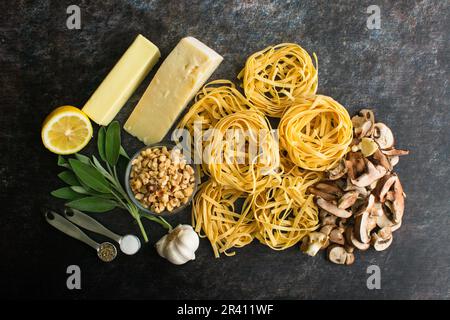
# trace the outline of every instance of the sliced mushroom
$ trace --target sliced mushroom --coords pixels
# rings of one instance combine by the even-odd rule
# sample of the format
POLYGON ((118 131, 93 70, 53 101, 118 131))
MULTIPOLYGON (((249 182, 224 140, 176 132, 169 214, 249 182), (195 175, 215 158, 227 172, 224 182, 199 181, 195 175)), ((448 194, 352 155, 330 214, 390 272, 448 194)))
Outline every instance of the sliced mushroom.
POLYGON ((368 227, 369 222, 369 213, 368 211, 364 211, 364 212, 355 218, 355 232, 357 236, 357 239, 363 243, 369 243, 370 241, 370 231, 368 227))
POLYGON ((386 170, 390 171, 392 170, 392 166, 387 156, 378 149, 373 153, 373 157, 377 162, 377 163, 384 167, 386 170))
POLYGON ((333 245, 328 248, 328 259, 332 262, 338 264, 345 264, 347 257, 347 253, 345 249, 341 246, 337 245, 333 245))
POLYGON ((377 187, 374 191, 375 195, 376 195, 380 202, 384 202, 387 194, 390 190, 394 184, 397 179, 397 175, 387 175, 380 179, 377 186, 377 187))
POLYGON ((333 194, 339 197, 340 196, 342 195, 342 190, 337 186, 333 183, 324 182, 320 182, 316 184, 315 185, 314 187, 319 190, 325 192, 329 194, 333 194))
POLYGON ((399 156, 388 156, 388 159, 392 167, 396 166, 398 164, 399 160, 399 156))
POLYGON ((350 227, 347 227, 345 233, 345 237, 348 243, 349 243, 358 249, 364 251, 370 248, 370 243, 363 243, 357 240, 355 236, 354 235, 354 230, 352 226, 348 226, 350 227))
POLYGON ((361 187, 365 187, 370 185, 375 181, 381 178, 385 175, 387 171, 383 166, 380 165, 374 166, 369 160, 367 164, 368 172, 364 174, 355 179, 351 179, 351 182, 355 185, 361 187))
POLYGON ((327 240, 327 236, 325 234, 318 232, 311 232, 306 236, 302 239, 302 243, 300 248, 302 252, 303 252, 311 256, 315 256, 319 250, 320 250, 327 240))
POLYGON ((377 231, 377 235, 384 240, 386 240, 392 237, 392 231, 391 227, 384 227, 377 231))
POLYGON ((391 244, 393 240, 393 238, 392 236, 387 239, 384 239, 377 234, 378 233, 373 233, 371 238, 371 242, 373 246, 376 251, 382 251, 388 248, 391 244))
POLYGON ((306 190, 308 190, 308 192, 319 197, 324 199, 328 201, 333 201, 337 199, 336 195, 330 194, 313 187, 310 187, 306 190))
POLYGON ((395 194, 394 191, 389 191, 386 193, 385 200, 386 201, 388 201, 393 202, 395 198, 395 194))
POLYGON ((330 202, 329 202, 322 198, 318 198, 317 201, 317 205, 328 212, 338 217, 343 218, 349 218, 352 214, 352 213, 343 209, 338 208, 337 206, 330 202))
POLYGON ((367 197, 369 194, 368 190, 364 187, 359 187, 353 184, 351 181, 350 177, 347 177, 347 180, 345 188, 342 190, 347 191, 355 191, 359 193, 362 197, 367 197))
POLYGON ((336 167, 328 171, 328 179, 332 180, 336 180, 340 178, 346 174, 347 173, 347 169, 345 166, 344 161, 339 161, 336 167))
POLYGON ((359 138, 365 137, 371 134, 371 130, 373 126, 373 123, 370 121, 366 121, 359 126, 354 129, 355 135, 358 139, 359 138))
POLYGON ((387 149, 391 148, 394 144, 394 137, 391 130, 385 124, 381 123, 376 123, 374 126, 374 132, 373 134, 375 142, 379 145, 380 149, 387 149))
POLYGON ((339 199, 338 204, 338 208, 342 209, 346 209, 352 206, 356 201, 358 197, 359 193, 356 191, 351 191, 347 192, 339 199))
POLYGON ((331 232, 335 227, 335 225, 324 225, 320 230, 320 232, 328 236, 329 236, 331 232))
POLYGON ((345 249, 344 247, 337 245, 332 245, 327 249, 328 255, 328 259, 332 262, 338 264, 346 264, 348 265, 353 263, 354 261, 354 257, 353 253, 348 253, 345 249))
POLYGON ((348 251, 347 256, 345 263, 346 265, 350 265, 354 263, 355 259, 355 257, 352 251, 350 254, 348 251))
POLYGON ((337 216, 330 214, 325 210, 321 209, 319 216, 321 223, 322 226, 329 225, 333 226, 333 229, 337 224, 337 216))
MULTIPOLYGON (((394 224, 388 217, 384 211, 382 215, 377 217, 377 225, 379 228, 392 227, 394 224)), ((391 229, 392 231, 392 228, 391 229)))
POLYGON ((394 184, 394 198, 395 196, 393 203, 393 218, 395 222, 399 223, 402 219, 404 211, 404 194, 400 179, 396 179, 395 183, 394 184))
POLYGON ((393 148, 392 149, 386 150, 382 150, 383 153, 388 156, 399 156, 408 155, 409 153, 409 151, 407 150, 400 150, 393 148))
POLYGON ((373 129, 373 125, 375 120, 374 115, 372 110, 367 109, 363 109, 359 112, 360 116, 356 116, 352 117, 352 123, 354 127, 354 130, 355 136, 360 138, 363 137, 372 135, 373 129))
POLYGON ((343 236, 344 229, 342 228, 334 228, 329 235, 329 240, 334 243, 344 245, 345 243, 344 234, 343 236))
POLYGON ((395 224, 392 226, 391 227, 391 231, 394 232, 400 228, 402 224, 402 221, 399 221, 399 222, 395 224))
POLYGON ((359 112, 359 114, 363 116, 365 120, 368 120, 372 122, 373 123, 375 123, 375 117, 373 111, 370 109, 361 109, 359 112))

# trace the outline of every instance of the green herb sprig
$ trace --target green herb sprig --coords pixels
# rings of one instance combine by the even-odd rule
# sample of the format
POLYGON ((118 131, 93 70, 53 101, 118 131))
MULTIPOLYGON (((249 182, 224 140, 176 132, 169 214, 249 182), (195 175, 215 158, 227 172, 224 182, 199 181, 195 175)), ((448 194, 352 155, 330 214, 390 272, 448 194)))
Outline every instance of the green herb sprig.
POLYGON ((148 237, 142 223, 141 219, 146 218, 159 224, 168 230, 172 229, 171 225, 163 218, 154 216, 141 211, 131 200, 125 191, 118 177, 118 172, 117 165, 121 157, 130 160, 130 158, 121 144, 121 130, 118 122, 114 121, 107 127, 101 127, 98 132, 97 143, 98 152, 100 160, 92 154, 91 158, 81 154, 75 154, 75 158, 70 158, 67 160, 60 155, 58 159, 58 165, 68 170, 61 172, 58 176, 67 186, 50 192, 55 197, 67 200, 66 206, 83 211, 92 212, 107 212, 117 207, 126 209, 136 221, 144 238, 145 242, 148 242, 148 237))

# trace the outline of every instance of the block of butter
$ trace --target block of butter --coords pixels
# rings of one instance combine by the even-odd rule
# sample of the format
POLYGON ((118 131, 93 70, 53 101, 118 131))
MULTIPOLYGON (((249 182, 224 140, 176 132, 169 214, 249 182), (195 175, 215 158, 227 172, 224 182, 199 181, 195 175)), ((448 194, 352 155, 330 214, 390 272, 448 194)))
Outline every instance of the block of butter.
POLYGON ((167 133, 181 112, 222 61, 223 59, 219 54, 198 40, 192 37, 186 37, 181 40, 161 65, 155 76, 148 87, 132 113, 124 125, 125 130, 142 141, 147 145, 161 141, 167 133))
POLYGON ((134 41, 109 73, 84 106, 82 110, 91 119, 99 125, 107 125, 111 122, 127 101, 158 60, 160 57, 160 51, 156 46, 142 35, 138 35, 134 41))

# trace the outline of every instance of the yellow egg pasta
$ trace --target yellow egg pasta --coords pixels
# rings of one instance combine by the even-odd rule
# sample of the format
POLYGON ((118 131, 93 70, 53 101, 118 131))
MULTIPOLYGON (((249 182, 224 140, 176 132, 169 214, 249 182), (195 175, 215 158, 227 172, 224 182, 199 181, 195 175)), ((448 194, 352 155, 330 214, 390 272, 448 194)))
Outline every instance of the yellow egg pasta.
MULTIPOLYGON (((246 204, 253 213, 257 225, 256 238, 262 243, 275 250, 284 250, 296 244, 306 235, 317 228, 318 224, 318 210, 316 205, 314 204, 312 195, 306 195, 306 189, 311 185, 319 181, 321 177, 316 173, 311 174, 309 173, 302 177, 285 176, 278 184, 259 193, 248 197, 246 204)), ((249 210, 249 208, 244 207, 244 210, 249 210)))
POLYGON ((218 183, 226 187, 233 188, 243 192, 254 193, 269 186, 272 180, 277 178, 279 174, 279 164, 280 166, 278 144, 271 131, 271 127, 266 117, 259 112, 251 110, 234 113, 224 117, 214 126, 215 131, 211 138, 205 145, 203 166, 211 177, 218 183))
POLYGON ((313 55, 315 60, 316 67, 307 51, 297 44, 289 43, 283 43, 278 45, 269 47, 259 52, 255 53, 248 58, 244 67, 237 77, 242 80, 242 84, 246 97, 260 110, 268 116, 275 117, 281 117, 286 108, 290 106, 297 97, 303 96, 314 95, 317 89, 318 83, 317 58, 315 54, 313 55))
POLYGON ((235 207, 237 200, 243 197, 244 193, 234 189, 226 188, 211 180, 209 180, 201 185, 193 200, 192 211, 192 223, 196 232, 202 237, 207 237, 211 244, 215 257, 219 257, 221 253, 231 256, 236 253, 228 251, 235 247, 242 247, 252 242, 256 228, 256 224, 253 218, 253 214, 249 211, 238 213, 235 207))
POLYGON ((283 115, 279 124, 280 145, 287 153, 291 162, 296 165, 306 170, 319 171, 324 171, 333 168, 338 162, 348 151, 348 147, 352 140, 352 123, 349 115, 346 109, 336 101, 330 97, 320 95, 312 97, 296 99, 295 104, 288 109, 283 115))

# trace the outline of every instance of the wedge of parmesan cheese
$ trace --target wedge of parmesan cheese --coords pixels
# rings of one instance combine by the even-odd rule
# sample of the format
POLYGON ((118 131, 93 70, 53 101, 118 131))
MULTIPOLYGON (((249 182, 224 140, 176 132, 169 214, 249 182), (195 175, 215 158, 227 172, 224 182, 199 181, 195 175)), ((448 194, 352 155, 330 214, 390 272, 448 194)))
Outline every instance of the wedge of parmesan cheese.
POLYGON ((222 56, 198 40, 192 37, 186 37, 181 40, 161 65, 145 92, 132 113, 126 122, 124 128, 127 132, 141 140, 146 144, 156 143, 162 140, 172 126, 179 115, 223 60, 222 56))

